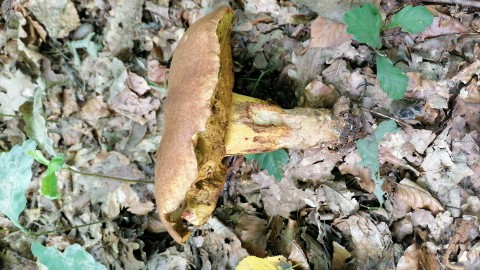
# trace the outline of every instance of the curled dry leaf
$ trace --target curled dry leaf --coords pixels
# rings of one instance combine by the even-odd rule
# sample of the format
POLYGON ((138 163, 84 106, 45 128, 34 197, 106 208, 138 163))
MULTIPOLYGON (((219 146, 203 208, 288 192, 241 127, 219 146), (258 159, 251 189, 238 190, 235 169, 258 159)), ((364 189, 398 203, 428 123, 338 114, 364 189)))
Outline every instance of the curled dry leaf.
POLYGON ((410 180, 408 179, 403 179, 399 184, 395 192, 393 200, 402 202, 414 209, 424 208, 431 211, 434 214, 444 210, 441 204, 434 198, 425 190, 410 180))
POLYGON ((412 245, 408 247, 405 251, 403 256, 402 256, 398 262, 397 266, 397 270, 421 269, 429 269, 427 260, 426 256, 422 251, 422 250, 418 248, 416 244, 412 244, 412 245))
POLYGON ((353 248, 353 252, 358 262, 358 269, 388 269, 392 265, 394 260, 393 255, 391 233, 385 223, 381 222, 377 225, 373 223, 371 219, 365 217, 359 213, 346 218, 334 220, 333 226, 339 230, 344 238, 348 240, 353 248))

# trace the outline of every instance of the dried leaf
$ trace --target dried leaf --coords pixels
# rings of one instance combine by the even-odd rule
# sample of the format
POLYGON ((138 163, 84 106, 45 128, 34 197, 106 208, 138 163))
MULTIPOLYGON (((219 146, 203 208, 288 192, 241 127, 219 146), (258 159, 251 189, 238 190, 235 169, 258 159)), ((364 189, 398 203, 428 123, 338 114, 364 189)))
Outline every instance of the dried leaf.
POLYGON ((142 11, 144 0, 136 1, 120 0, 112 4, 112 9, 107 18, 107 23, 104 29, 104 34, 105 38, 104 42, 106 47, 114 56, 123 57, 129 55, 130 51, 133 47, 134 41, 140 39, 139 35, 142 16, 142 11))
POLYGON ((67 37, 70 32, 80 26, 80 19, 74 4, 71 0, 57 0, 53 1, 43 0, 34 0, 29 2, 27 8, 31 11, 37 20, 45 26, 50 37, 54 39, 67 37))
POLYGON ((424 32, 420 33, 422 39, 424 39, 443 35, 464 33, 468 31, 467 27, 457 20, 449 16, 441 14, 440 16, 434 18, 432 23, 429 28, 427 28, 424 32))
POLYGON ((358 262, 359 269, 387 269, 392 266, 394 260, 393 255, 391 235, 387 225, 382 222, 376 226, 369 218, 365 218, 359 214, 355 214, 346 219, 337 219, 332 225, 342 232, 342 236, 352 242, 353 252, 358 262))
POLYGON ((256 216, 249 214, 243 213, 238 216, 238 220, 234 230, 236 234, 242 242, 242 246, 248 251, 250 255, 261 257, 265 257, 267 255, 266 251, 267 245, 266 233, 267 227, 267 221, 256 216))
POLYGON ((337 23, 319 16, 311 23, 310 27, 311 33, 310 48, 323 48, 334 47, 351 40, 351 35, 346 33, 347 26, 345 24, 337 23))
POLYGON ((290 215, 290 212, 298 210, 307 205, 307 201, 315 201, 312 190, 304 190, 300 189, 295 186, 292 179, 288 178, 284 178, 281 182, 277 183, 273 178, 264 172, 260 172, 260 173, 252 175, 252 180, 259 184, 264 208, 268 216, 272 216, 279 215, 287 219, 290 215))
POLYGON ((31 78, 27 75, 23 74, 19 69, 13 73, 9 72, 7 68, 3 68, 0 72, 0 89, 3 91, 0 91, 0 114, 14 115, 18 110, 21 105, 29 99, 27 98, 33 97, 34 89, 39 86, 31 82, 31 78))
POLYGON ((43 115, 44 114, 43 105, 43 97, 45 93, 45 86, 43 80, 37 80, 38 86, 35 91, 34 96, 33 102, 27 102, 22 105, 19 109, 22 114, 24 120, 26 125, 24 129, 27 134, 31 139, 35 140, 39 147, 50 155, 53 156, 57 154, 53 147, 53 141, 48 135, 47 131, 46 122, 43 115))
POLYGON ((318 198, 319 202, 325 202, 328 206, 331 211, 342 216, 348 216, 354 213, 358 210, 359 206, 358 202, 353 198, 352 200, 353 192, 347 190, 345 182, 327 182, 319 187, 316 191, 318 198))
POLYGON ((441 204, 425 190, 410 180, 405 178, 398 184, 394 196, 393 200, 400 201, 406 204, 410 207, 414 209, 424 208, 430 211, 435 214, 439 212, 444 210, 441 204))
POLYGON ((333 248, 332 269, 335 270, 342 270, 346 269, 347 261, 353 256, 347 250, 347 249, 338 243, 334 241, 333 242, 333 248))
POLYGON ((404 251, 404 255, 399 259, 396 270, 401 270, 422 269, 430 269, 423 253, 422 250, 418 249, 416 245, 417 244, 414 244, 410 246, 404 251))

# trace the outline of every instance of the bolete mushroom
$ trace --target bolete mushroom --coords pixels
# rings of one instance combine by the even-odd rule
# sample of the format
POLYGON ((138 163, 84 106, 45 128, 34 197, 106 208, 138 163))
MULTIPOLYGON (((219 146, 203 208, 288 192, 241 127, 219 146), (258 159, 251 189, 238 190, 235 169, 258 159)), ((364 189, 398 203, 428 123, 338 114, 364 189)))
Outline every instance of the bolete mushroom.
POLYGON ((156 155, 155 180, 155 196, 160 219, 173 239, 179 243, 185 242, 189 235, 187 221, 195 226, 204 225, 215 208, 217 199, 223 187, 226 175, 226 169, 221 160, 228 155, 265 152, 281 148, 289 148, 300 149, 338 143, 341 139, 342 133, 347 127, 347 122, 341 118, 337 118, 331 110, 302 108, 286 110, 258 99, 232 93, 233 83, 233 73, 230 37, 233 20, 233 11, 228 7, 222 7, 192 24, 180 41, 174 53, 169 74, 168 95, 165 106, 165 122, 163 136, 156 155))

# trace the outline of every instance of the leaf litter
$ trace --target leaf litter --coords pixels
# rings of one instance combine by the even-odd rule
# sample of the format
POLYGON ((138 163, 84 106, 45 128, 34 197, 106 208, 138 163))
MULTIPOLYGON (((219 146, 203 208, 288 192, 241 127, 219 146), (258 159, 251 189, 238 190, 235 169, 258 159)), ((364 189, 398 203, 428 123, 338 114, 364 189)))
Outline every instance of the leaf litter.
MULTIPOLYGON (((65 170, 57 173, 60 199, 52 201, 38 195, 39 181, 47 167, 34 165, 33 181, 28 185, 26 210, 8 214, 30 231, 62 230, 39 237, 40 243, 55 246, 64 254, 78 243, 105 267, 120 269, 234 269, 244 257, 254 264, 265 262, 254 259, 282 255, 281 262, 296 265, 298 269, 407 269, 478 268, 480 264, 479 247, 480 142, 479 133, 479 24, 472 8, 448 5, 426 5, 435 18, 429 28, 417 34, 399 33, 396 28, 384 30, 381 41, 394 67, 409 76, 406 97, 393 101, 380 89, 381 79, 375 75, 374 52, 347 34, 343 18, 345 12, 366 2, 383 8, 389 20, 402 6, 402 1, 339 1, 338 6, 329 1, 243 1, 245 6, 233 5, 236 15, 232 44, 235 63, 236 92, 269 100, 286 108, 297 106, 332 107, 338 99, 349 98, 348 112, 357 117, 355 131, 342 147, 290 151, 290 162, 282 167, 281 181, 241 158, 232 169, 215 214, 183 247, 174 244, 159 221, 153 203, 153 185, 134 181, 153 179, 154 156, 163 128, 163 106, 168 80, 169 62, 179 40, 188 26, 223 1, 152 1, 103 3, 87 1, 56 1, 53 8, 40 1, 30 1, 28 5, 12 1, 2 6, 0 37, 0 77, 1 151, 6 152, 27 140, 24 132, 42 144, 47 153, 62 152, 68 165, 78 171, 133 180, 126 183, 65 170), (373 192, 376 186, 368 169, 359 165, 362 157, 354 142, 372 135, 381 121, 394 119, 401 130, 384 137, 378 144, 378 166, 384 203, 381 208, 373 192), (33 102, 34 110, 21 110, 20 106, 28 101, 33 102), (69 42, 84 41, 72 51, 69 42), (93 222, 103 222, 85 227, 71 228, 93 222), (45 87, 37 80, 39 76, 45 79, 45 87)), ((2 240, 4 267, 34 268, 35 258, 30 251, 31 240, 22 239, 8 220, 0 216, 2 240)))

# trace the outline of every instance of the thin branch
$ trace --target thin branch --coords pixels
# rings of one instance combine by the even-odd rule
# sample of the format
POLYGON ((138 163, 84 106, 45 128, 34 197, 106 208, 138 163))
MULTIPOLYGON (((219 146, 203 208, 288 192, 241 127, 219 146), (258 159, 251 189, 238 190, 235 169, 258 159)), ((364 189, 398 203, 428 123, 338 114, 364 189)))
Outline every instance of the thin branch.
POLYGON ((443 4, 447 4, 463 6, 467 7, 480 8, 480 3, 479 1, 465 0, 422 0, 422 2, 438 3, 443 4))
POLYGON ((74 226, 70 226, 63 228, 55 230, 41 232, 37 233, 35 232, 27 231, 27 234, 35 238, 42 235, 45 235, 53 233, 64 232, 70 230, 86 227, 93 225, 98 224, 109 222, 119 218, 122 216, 117 216, 106 220, 102 220, 90 223, 79 225, 74 226))
POLYGON ((152 184, 155 182, 151 180, 139 180, 127 179, 110 176, 84 172, 79 171, 70 166, 68 166, 67 169, 75 173, 81 174, 86 176, 90 176, 94 177, 107 179, 124 182, 137 183, 152 184))
POLYGON ((360 107, 364 110, 369 112, 380 116, 385 118, 390 119, 398 123, 406 126, 410 126, 410 125, 402 121, 392 117, 386 115, 372 110, 368 109, 364 107, 360 107))

